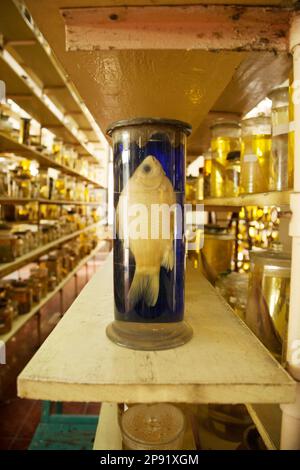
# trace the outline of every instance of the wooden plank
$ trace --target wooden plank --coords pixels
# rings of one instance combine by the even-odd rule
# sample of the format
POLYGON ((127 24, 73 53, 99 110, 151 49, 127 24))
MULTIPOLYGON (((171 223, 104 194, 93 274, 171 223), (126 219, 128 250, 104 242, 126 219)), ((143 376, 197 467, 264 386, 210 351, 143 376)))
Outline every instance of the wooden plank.
POLYGON ((200 204, 204 204, 204 208, 208 210, 215 208, 213 207, 235 208, 245 206, 249 206, 253 205, 260 206, 270 206, 289 207, 290 203, 290 196, 292 193, 292 191, 274 191, 272 192, 251 194, 247 194, 234 197, 208 198, 198 202, 200 204))
POLYGON ((25 265, 63 243, 64 243, 81 234, 100 225, 101 222, 99 222, 88 226, 83 229, 81 229, 59 238, 49 243, 39 247, 29 252, 22 256, 17 258, 13 261, 6 263, 0 263, 0 275, 1 277, 5 276, 10 273, 15 271, 21 267, 25 265))
POLYGON ((0 131, 0 152, 6 153, 13 153, 17 155, 17 156, 21 156, 38 161, 42 167, 46 167, 47 168, 51 167, 59 170, 66 174, 73 176, 94 186, 98 188, 103 188, 98 182, 94 181, 89 178, 82 175, 78 172, 71 168, 65 165, 60 164, 54 161, 51 157, 40 152, 33 147, 20 143, 11 137, 10 135, 0 131))
POLYGON ((257 428, 267 448, 271 450, 280 450, 281 423, 282 413, 279 405, 273 404, 257 404, 255 405, 247 404, 247 409, 257 428))
POLYGON ((189 262, 186 277, 186 316, 194 331, 192 340, 180 348, 163 351, 146 352, 129 350, 113 344, 106 336, 105 329, 112 320, 114 309, 112 256, 85 288, 64 317, 20 375, 18 381, 18 392, 21 397, 59 401, 88 401, 126 403, 168 402, 181 403, 281 403, 294 401, 296 384, 247 327, 233 312, 198 270, 194 270, 189 262))
POLYGON ((0 341, 7 342, 21 329, 23 325, 27 323, 29 319, 33 316, 50 300, 66 285, 79 270, 83 266, 91 259, 92 259, 101 248, 105 246, 105 242, 101 242, 89 255, 82 259, 78 265, 58 284, 54 290, 50 292, 37 304, 33 307, 29 313, 22 315, 20 315, 14 320, 12 328, 10 331, 4 334, 0 335, 0 341))
POLYGON ((212 5, 166 6, 158 5, 154 6, 97 7, 85 8, 62 8, 61 12, 65 22, 66 40, 67 51, 78 51, 120 49, 200 49, 208 51, 233 50, 242 51, 288 51, 288 39, 290 10, 274 7, 263 8, 263 7, 212 5))
POLYGON ((98 424, 93 447, 93 450, 122 450, 122 437, 120 429, 118 422, 118 405, 114 403, 102 403, 101 408, 98 424))

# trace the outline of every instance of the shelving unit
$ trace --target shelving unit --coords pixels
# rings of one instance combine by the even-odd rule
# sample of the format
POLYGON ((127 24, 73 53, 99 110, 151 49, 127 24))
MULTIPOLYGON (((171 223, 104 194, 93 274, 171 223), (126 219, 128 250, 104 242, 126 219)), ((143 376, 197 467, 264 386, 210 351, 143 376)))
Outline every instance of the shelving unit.
POLYGON ((53 291, 49 292, 47 296, 43 298, 40 302, 33 307, 29 313, 22 315, 20 315, 14 320, 12 329, 7 333, 0 336, 0 341, 3 341, 5 343, 11 339, 18 331, 24 324, 28 322, 30 318, 37 314, 43 306, 57 294, 73 277, 79 270, 91 260, 95 257, 95 256, 106 243, 102 240, 93 251, 89 255, 82 259, 78 265, 59 283, 53 291))
POLYGON ((36 160, 42 167, 46 168, 50 167, 59 170, 68 175, 73 176, 82 181, 84 181, 98 188, 103 188, 99 183, 92 180, 82 175, 78 172, 66 166, 56 162, 50 157, 38 151, 32 147, 22 144, 21 144, 6 134, 0 131, 0 152, 7 153, 14 153, 19 156, 25 157, 31 160, 36 160))
POLYGON ((0 61, 0 75, 6 78, 7 88, 7 96, 12 99, 45 127, 49 128, 56 135, 67 143, 76 145, 81 156, 86 156, 95 163, 99 163, 99 157, 96 151, 102 150, 102 159, 107 147, 105 139, 97 124, 79 97, 75 89, 70 83, 62 69, 52 53, 48 45, 39 32, 22 2, 16 1, 7 2, 2 6, 3 22, 0 21, 2 31, 0 61), (8 18, 13 17, 18 26, 11 29, 8 18))
POLYGON ((78 230, 69 234, 59 238, 45 245, 39 247, 31 251, 9 263, 0 263, 0 276, 2 277, 16 270, 25 265, 56 247, 79 235, 99 226, 99 223, 95 223, 80 230, 78 230))
POLYGON ((83 201, 63 200, 49 200, 40 198, 36 199, 24 198, 12 198, 0 197, 0 205, 3 204, 7 205, 12 204, 27 205, 25 204, 32 203, 37 203, 41 205, 47 205, 51 204, 56 205, 69 205, 90 206, 98 206, 102 204, 99 202, 87 202, 83 201))
POLYGON ((96 274, 72 305, 68 312, 20 375, 18 381, 18 392, 21 397, 59 401, 92 401, 116 403, 143 403, 164 402, 187 403, 274 403, 293 402, 295 395, 295 383, 240 319, 234 313, 203 276, 188 263, 187 271, 186 316, 194 331, 193 339, 181 348, 152 352, 135 351, 116 346, 106 337, 105 328, 113 318, 113 292, 112 255, 96 274), (82 337, 90 339, 85 342, 81 341, 82 337))

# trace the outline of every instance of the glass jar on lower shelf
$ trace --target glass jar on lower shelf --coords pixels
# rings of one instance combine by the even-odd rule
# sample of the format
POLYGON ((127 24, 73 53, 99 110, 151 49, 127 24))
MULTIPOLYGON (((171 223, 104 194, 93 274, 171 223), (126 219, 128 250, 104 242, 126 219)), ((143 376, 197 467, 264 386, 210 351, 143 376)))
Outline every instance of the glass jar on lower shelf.
POLYGON ((246 119, 242 121, 242 134, 241 157, 241 166, 240 189, 240 193, 256 193, 267 192, 269 188, 269 171, 271 147, 271 121, 269 117, 263 116, 258 116, 258 117, 246 119))
POLYGON ((283 191, 293 187, 293 155, 289 151, 289 136, 289 87, 280 87, 275 89, 270 93, 269 97, 272 101, 272 112, 271 116, 272 122, 272 142, 270 164, 270 177, 269 190, 283 191))
POLYGON ((32 307, 33 301, 32 295, 32 291, 30 287, 27 282, 23 281, 12 281, 12 288, 11 293, 13 300, 15 300, 18 304, 18 314, 20 315, 24 314, 29 313, 32 307))
POLYGON ((186 425, 185 422, 185 417, 183 413, 178 407, 168 404, 163 403, 159 404, 148 405, 144 404, 134 405, 128 408, 123 414, 120 421, 124 450, 178 450, 182 449, 184 434, 186 425))
POLYGON ((227 162, 227 157, 230 152, 236 151, 240 151, 240 125, 236 122, 218 121, 211 128, 212 136, 211 147, 212 155, 211 178, 211 197, 225 197, 225 177, 227 162))
POLYGON ((0 298, 0 333, 1 335, 7 333, 11 330, 12 326, 13 316, 13 308, 9 300, 8 300, 4 298, 0 298))

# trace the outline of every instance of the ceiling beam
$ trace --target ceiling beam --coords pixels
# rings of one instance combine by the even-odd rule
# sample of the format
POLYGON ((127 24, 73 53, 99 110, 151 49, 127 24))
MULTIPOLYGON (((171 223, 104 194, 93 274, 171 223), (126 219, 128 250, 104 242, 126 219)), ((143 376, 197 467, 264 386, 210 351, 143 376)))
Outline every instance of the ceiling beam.
POLYGON ((64 8, 60 10, 65 22, 66 40, 67 51, 80 51, 122 49, 198 49, 210 51, 230 50, 241 51, 271 51, 284 52, 288 51, 288 38, 290 17, 292 10, 278 7, 266 7, 219 5, 209 5, 163 6, 150 6, 64 8))

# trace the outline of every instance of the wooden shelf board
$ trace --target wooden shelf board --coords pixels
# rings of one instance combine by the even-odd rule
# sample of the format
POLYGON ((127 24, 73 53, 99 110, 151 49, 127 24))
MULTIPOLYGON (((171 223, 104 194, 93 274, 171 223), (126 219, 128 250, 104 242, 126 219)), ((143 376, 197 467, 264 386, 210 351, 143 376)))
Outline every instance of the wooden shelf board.
POLYGON ((41 166, 46 168, 51 167, 59 170, 66 174, 73 176, 77 178, 95 186, 99 188, 103 188, 100 184, 82 175, 76 171, 64 165, 60 164, 56 162, 50 157, 38 151, 34 148, 20 143, 15 140, 7 134, 0 132, 0 152, 7 153, 14 153, 18 156, 22 156, 32 160, 36 160, 41 166))
POLYGON ((58 284, 54 290, 50 292, 37 304, 33 307, 29 313, 22 315, 20 315, 14 320, 12 328, 9 332, 0 336, 0 341, 6 342, 10 340, 27 321, 33 316, 53 297, 68 283, 80 268, 86 264, 89 260, 93 258, 100 249, 105 246, 105 242, 101 241, 97 246, 89 255, 82 259, 76 267, 58 284))
POLYGON ((279 403, 292 402, 295 397, 295 383, 247 327, 233 312, 198 270, 194 270, 189 262, 186 277, 186 317, 195 332, 192 340, 182 347, 165 351, 147 352, 130 350, 116 346, 106 336, 105 329, 113 319, 114 313, 112 256, 98 272, 73 304, 68 313, 48 338, 20 375, 18 382, 18 392, 21 397, 59 401, 86 401, 127 403, 150 402, 204 403, 279 403))
POLYGON ((31 251, 9 263, 0 263, 0 277, 6 276, 8 274, 15 271, 21 267, 35 259, 54 248, 59 245, 66 242, 71 239, 83 233, 100 225, 100 223, 96 223, 84 228, 64 236, 45 245, 39 247, 31 251))
POLYGON ((266 446, 270 450, 280 450, 281 421, 282 413, 279 405, 275 404, 257 404, 255 405, 247 404, 247 409, 259 432, 266 446))
POLYGON ((25 205, 29 203, 38 203, 41 205, 45 204, 60 205, 71 205, 92 206, 99 206, 102 204, 99 202, 90 202, 80 201, 58 200, 50 200, 39 198, 35 199, 27 198, 18 198, 0 197, 0 204, 6 205, 13 204, 25 205))
POLYGON ((290 202, 290 195, 293 191, 274 191, 272 192, 261 193, 251 194, 247 194, 235 197, 209 198, 199 201, 198 200, 198 204, 204 204, 204 208, 223 207, 229 209, 238 207, 255 205, 262 206, 289 206, 290 202))

